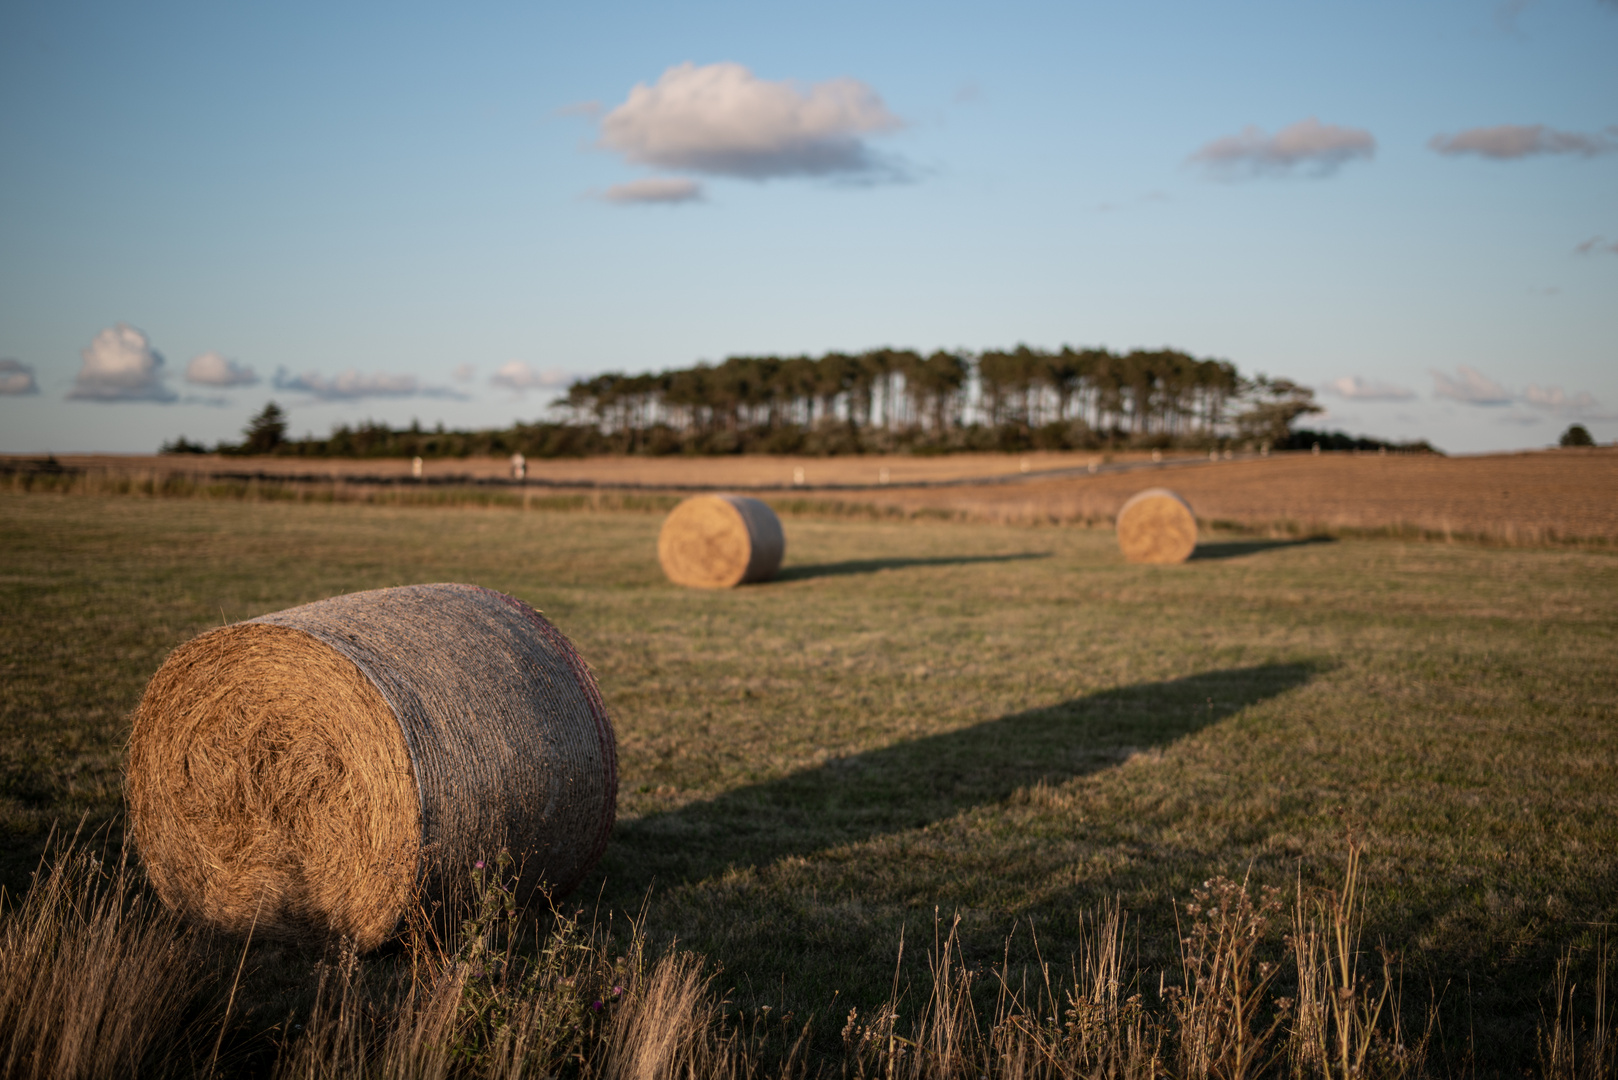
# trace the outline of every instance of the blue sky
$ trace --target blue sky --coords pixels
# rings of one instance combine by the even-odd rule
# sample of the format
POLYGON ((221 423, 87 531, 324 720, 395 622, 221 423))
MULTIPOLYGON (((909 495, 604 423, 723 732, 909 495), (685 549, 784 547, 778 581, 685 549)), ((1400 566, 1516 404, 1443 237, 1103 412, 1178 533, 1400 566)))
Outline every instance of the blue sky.
POLYGON ((1329 428, 1429 440, 1452 453, 1543 446, 1578 419, 1604 442, 1618 437, 1618 4, 1610 0, 1418 3, 876 4, 362 5, 8 4, 0 8, 0 452, 150 451, 166 438, 229 439, 272 397, 302 434, 361 419, 487 427, 541 416, 559 381, 604 370, 654 370, 742 353, 1039 346, 1175 347, 1316 386, 1329 428))

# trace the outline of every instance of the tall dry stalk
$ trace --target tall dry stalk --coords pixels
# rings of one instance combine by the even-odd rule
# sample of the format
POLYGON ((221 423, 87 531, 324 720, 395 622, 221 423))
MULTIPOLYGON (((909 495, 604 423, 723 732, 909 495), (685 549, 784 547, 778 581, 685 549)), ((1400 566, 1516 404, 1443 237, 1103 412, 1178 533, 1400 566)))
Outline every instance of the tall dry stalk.
POLYGON ((1080 1077, 1153 1080, 1163 1074, 1162 1031, 1145 1010, 1141 996, 1124 977, 1124 917, 1114 905, 1095 915, 1081 915, 1081 937, 1067 986, 1059 984, 1041 958, 1033 987, 1025 977, 1013 985, 1008 961, 997 972, 993 1010, 983 1013, 973 989, 984 977, 962 957, 958 916, 945 928, 935 915, 935 942, 928 958, 929 988, 914 1020, 902 1034, 899 1027, 901 996, 896 979, 890 999, 864 1020, 852 1009, 843 1030, 846 1072, 856 1077, 889 1080, 915 1080, 962 1077, 1013 1080, 1075 1080, 1080 1077))
POLYGON ((1178 1066, 1183 1076, 1197 1080, 1215 1076, 1225 1080, 1246 1080, 1267 1070, 1281 1052, 1272 1048, 1274 1036, 1287 1017, 1290 1002, 1271 999, 1269 991, 1280 970, 1280 964, 1258 959, 1259 949, 1281 907, 1278 889, 1264 887, 1255 903, 1246 879, 1239 883, 1218 876, 1197 889, 1182 910, 1192 921, 1180 942, 1183 985, 1169 988, 1166 994, 1176 1025, 1178 1066))
POLYGON ((1574 1002, 1580 989, 1572 977, 1573 953, 1571 949, 1564 950, 1557 963, 1553 984, 1555 1002, 1553 1016, 1541 1024, 1538 1040, 1540 1066, 1545 1080, 1608 1080, 1618 1075, 1618 1038, 1614 1038, 1613 1021, 1607 998, 1608 976, 1614 960, 1610 940, 1604 932, 1597 940, 1595 951, 1595 971, 1589 993, 1594 1014, 1585 1031, 1578 1021, 1574 1002))
POLYGON ((305 1024, 283 1046, 277 1076, 286 1080, 318 1080, 359 1075, 384 1079, 474 1077, 499 1080, 562 1074, 631 1080, 719 1075, 744 1058, 711 988, 702 959, 673 949, 648 962, 644 936, 632 926, 628 950, 616 954, 607 933, 559 914, 545 932, 523 919, 513 894, 510 858, 503 854, 493 867, 475 870, 467 915, 458 922, 453 940, 441 941, 428 918, 416 918, 399 965, 366 967, 347 941, 319 969, 319 990, 305 1024))
POLYGON ((1288 938, 1298 975, 1295 1015, 1286 1050, 1292 1076, 1350 1080, 1371 1075, 1394 1078, 1418 1074, 1423 1065, 1435 1018, 1430 1009, 1426 1027, 1413 1045, 1405 1040, 1393 953, 1380 948, 1381 983, 1361 972, 1364 901, 1360 879, 1363 846, 1351 836, 1342 884, 1337 889, 1308 895, 1300 885, 1293 912, 1292 931, 1288 938))
POLYGON ((153 1076, 178 1069, 184 1044, 174 1033, 205 981, 197 977, 204 958, 199 940, 140 887, 126 854, 111 866, 71 841, 38 874, 18 908, 6 916, 0 934, 0 1075, 25 1079, 153 1076))

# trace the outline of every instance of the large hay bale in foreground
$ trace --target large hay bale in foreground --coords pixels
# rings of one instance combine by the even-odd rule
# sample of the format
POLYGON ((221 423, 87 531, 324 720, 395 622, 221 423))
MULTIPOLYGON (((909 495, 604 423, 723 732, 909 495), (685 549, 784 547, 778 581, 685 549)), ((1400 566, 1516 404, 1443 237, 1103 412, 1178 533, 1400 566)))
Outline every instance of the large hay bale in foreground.
POLYGON ((1193 512, 1184 499, 1167 488, 1151 488, 1137 493, 1126 502, 1117 515, 1116 528, 1119 547, 1130 562, 1158 563, 1180 563, 1190 557, 1197 543, 1197 526, 1193 512))
POLYGON ((763 502, 754 498, 725 494, 710 494, 691 497, 681 502, 667 517, 660 533, 658 547, 659 560, 668 578, 679 585, 702 588, 724 588, 772 579, 778 571, 786 544, 778 516, 763 502))
POLYGON ((126 765, 126 790, 135 842, 157 892, 167 904, 213 927, 275 938, 345 935, 367 950, 391 937, 414 903, 448 899, 464 888, 473 865, 507 848, 520 866, 519 895, 526 898, 541 883, 555 895, 571 890, 601 855, 614 820, 617 782, 614 732, 592 676, 567 639, 532 608, 509 596, 465 584, 431 584, 348 594, 209 631, 176 649, 155 674, 136 710, 126 765))

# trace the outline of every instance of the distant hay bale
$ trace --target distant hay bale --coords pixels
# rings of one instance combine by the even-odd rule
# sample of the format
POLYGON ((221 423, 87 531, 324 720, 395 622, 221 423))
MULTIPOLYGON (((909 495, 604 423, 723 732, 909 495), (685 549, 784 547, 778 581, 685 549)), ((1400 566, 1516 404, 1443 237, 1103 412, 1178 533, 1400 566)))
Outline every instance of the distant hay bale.
POLYGON ((1197 543, 1197 524, 1191 508, 1178 494, 1163 488, 1150 488, 1131 497, 1117 513, 1116 528, 1119 546, 1128 561, 1147 563, 1179 563, 1189 558, 1197 543))
POLYGON ((786 544, 778 516, 763 502, 754 498, 724 494, 692 496, 675 507, 663 524, 658 543, 659 560, 668 578, 677 584, 700 588, 725 588, 772 579, 778 571, 786 544))
POLYGON ((614 820, 617 782, 614 734, 594 679, 565 636, 530 607, 509 596, 469 585, 433 583, 340 596, 210 631, 176 648, 153 677, 134 715, 125 778, 133 838, 158 894, 170 906, 217 929, 281 939, 346 935, 366 950, 390 938, 414 903, 448 899, 463 888, 473 864, 509 849, 520 868, 519 895, 526 897, 541 883, 555 895, 571 890, 601 855, 614 820))

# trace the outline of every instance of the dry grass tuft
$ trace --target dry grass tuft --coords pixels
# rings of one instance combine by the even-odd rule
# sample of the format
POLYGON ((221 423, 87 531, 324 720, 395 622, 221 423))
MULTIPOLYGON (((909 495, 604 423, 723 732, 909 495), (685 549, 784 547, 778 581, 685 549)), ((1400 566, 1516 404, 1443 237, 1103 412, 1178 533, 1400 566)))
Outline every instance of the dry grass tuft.
POLYGON ((1360 890, 1361 847, 1351 839, 1343 883, 1338 890, 1306 895, 1300 885, 1289 942, 1298 974, 1295 1016, 1287 1052, 1293 1075, 1325 1078, 1370 1075, 1401 1077, 1420 1074, 1434 1029, 1435 1015, 1429 1010, 1426 1025, 1413 1043, 1408 1041, 1400 1013, 1396 958, 1386 947, 1378 947, 1381 975, 1379 983, 1361 972, 1364 897, 1360 890))
POLYGON ((0 1075, 17 1078, 135 1077, 167 1072, 184 1045, 173 1033, 198 991, 197 973, 205 958, 201 942, 137 883, 137 873, 125 857, 110 866, 84 848, 70 844, 42 868, 21 904, 0 924, 0 1075))
POLYGON ((1591 1016, 1581 1023, 1576 1005, 1582 992, 1573 978, 1573 949, 1565 949, 1557 964, 1553 988, 1555 1002, 1552 1014, 1541 1024, 1538 1041, 1540 1067, 1547 1080, 1605 1080, 1618 1075, 1618 1036, 1608 998, 1609 978, 1615 963, 1610 939, 1603 932, 1594 949, 1595 968, 1591 986, 1581 995, 1591 1003, 1591 1016))
MULTIPOLYGON (((8 1077, 216 1076, 241 1069, 254 1053, 271 1055, 261 1068, 281 1079, 572 1076, 594 1080, 832 1075, 889 1080, 1040 1080, 1275 1077, 1279 1080, 1399 1080, 1426 1075, 1433 1021, 1406 1031, 1401 1016, 1395 956, 1381 949, 1381 978, 1362 976, 1359 850, 1353 846, 1341 887, 1298 896, 1285 942, 1275 940, 1283 904, 1275 891, 1219 878, 1208 882, 1181 907, 1186 918, 1177 983, 1128 963, 1129 919, 1114 905, 1084 918, 1079 950, 1061 977, 1042 960, 1028 970, 983 970, 964 959, 958 918, 936 921, 924 994, 913 1004, 897 973, 888 1000, 864 1015, 852 1008, 843 1019, 841 1056, 812 1058, 810 1024, 760 1011, 750 1019, 716 989, 715 970, 699 956, 671 946, 654 954, 638 924, 619 943, 609 927, 556 912, 539 921, 523 913, 510 855, 474 870, 455 937, 445 940, 419 910, 398 955, 368 962, 345 940, 310 969, 307 1002, 267 1032, 245 1030, 228 1009, 192 1009, 191 1004, 228 964, 229 943, 199 940, 141 894, 127 861, 110 868, 72 847, 59 855, 0 929, 0 1060, 8 1077), (1275 993, 1295 979, 1296 999, 1275 993)), ((1575 1022, 1571 953, 1559 971, 1555 1005, 1539 1035, 1542 1075, 1555 1080, 1607 1080, 1614 1075, 1614 1047, 1605 976, 1612 959, 1603 940, 1594 988, 1594 1021, 1575 1022)))

